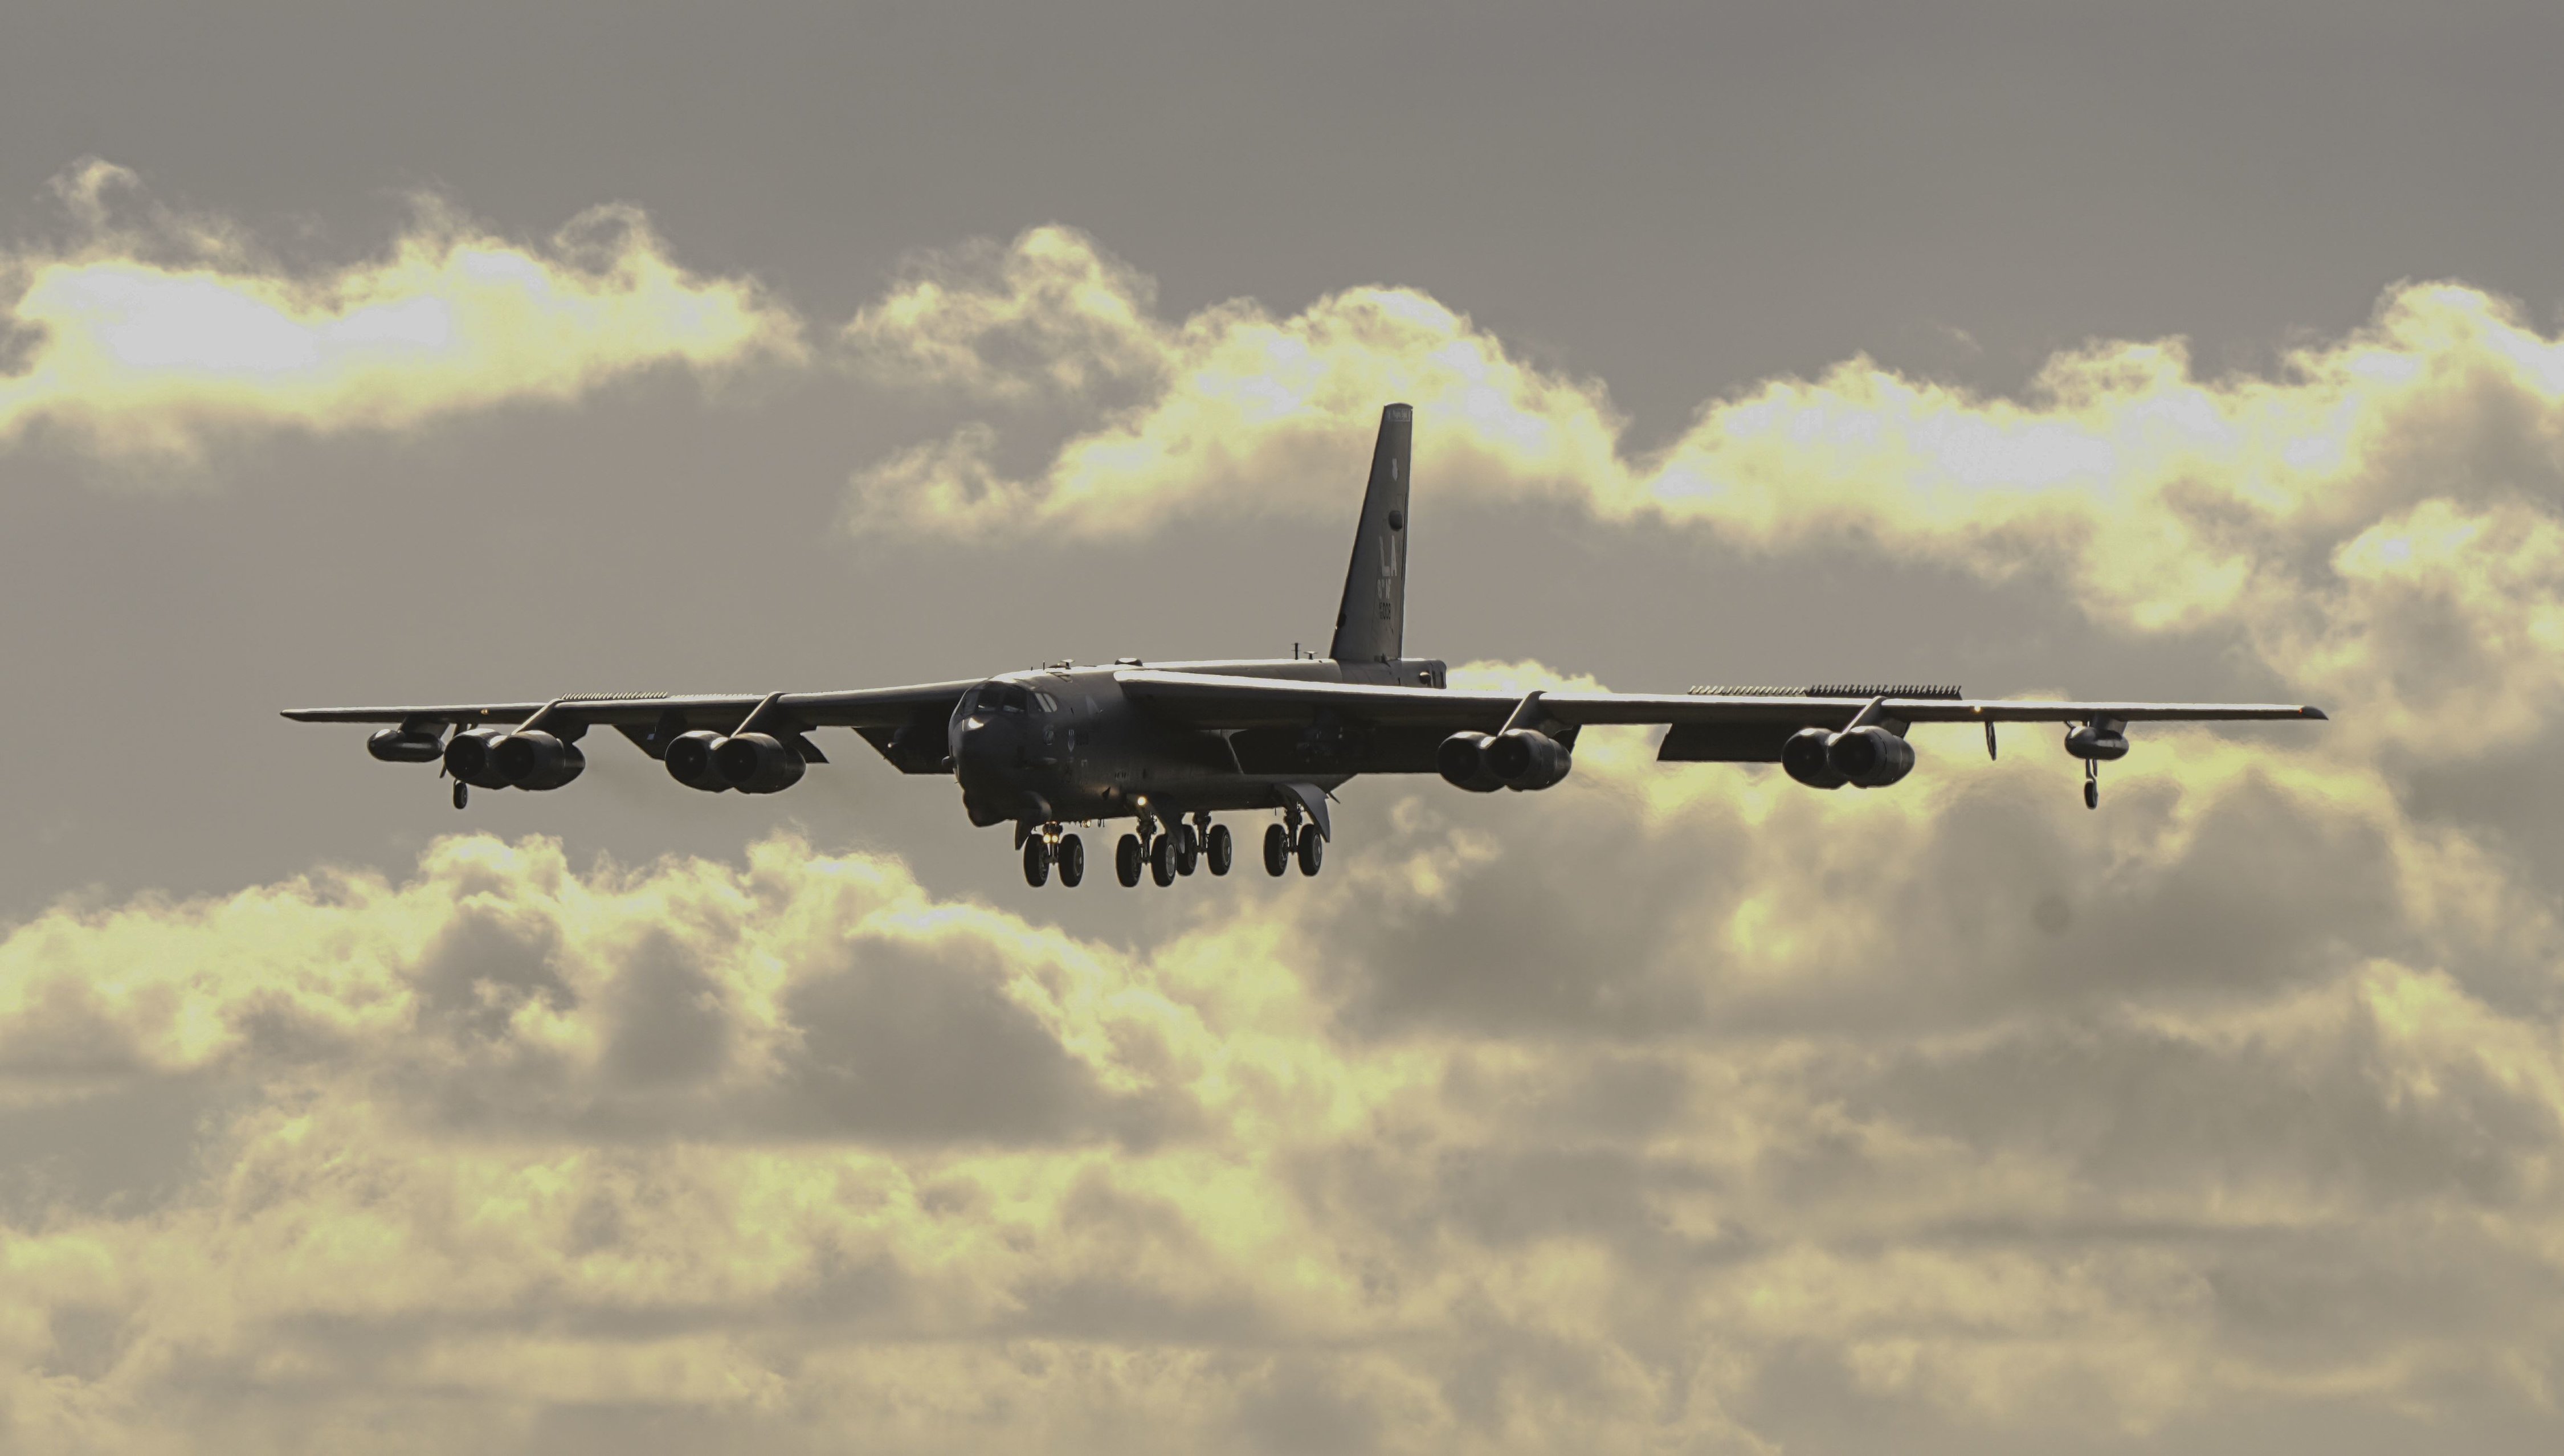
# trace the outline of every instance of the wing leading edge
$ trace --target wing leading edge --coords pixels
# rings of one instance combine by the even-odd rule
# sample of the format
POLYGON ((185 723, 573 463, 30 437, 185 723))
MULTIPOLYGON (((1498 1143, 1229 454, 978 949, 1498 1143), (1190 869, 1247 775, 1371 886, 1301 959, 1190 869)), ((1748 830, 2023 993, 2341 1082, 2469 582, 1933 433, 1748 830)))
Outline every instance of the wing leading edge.
POLYGON ((1525 711, 1556 728, 1601 725, 1664 725, 1670 727, 1665 757, 1679 759, 1721 737, 1739 747, 1771 737, 1771 759, 1787 734, 1809 727, 1841 729, 1862 714, 1899 723, 1976 723, 2212 722, 2325 719, 2321 710, 2307 705, 1989 700, 1828 690, 1794 693, 1646 695, 1562 691, 1517 695, 1133 670, 1116 676, 1127 694, 1166 721, 1208 729, 1303 727, 1327 717, 1454 731, 1495 732, 1525 711))

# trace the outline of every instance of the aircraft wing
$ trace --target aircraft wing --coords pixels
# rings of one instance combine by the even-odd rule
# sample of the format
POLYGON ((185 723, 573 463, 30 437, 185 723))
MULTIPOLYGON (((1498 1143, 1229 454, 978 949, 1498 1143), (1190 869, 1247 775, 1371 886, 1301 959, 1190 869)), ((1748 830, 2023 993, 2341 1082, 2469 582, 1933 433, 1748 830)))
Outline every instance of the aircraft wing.
MULTIPOLYGON (((758 726, 768 730, 796 734, 827 726, 853 728, 904 772, 942 772, 944 726, 962 699, 979 680, 837 692, 722 695, 608 694, 572 695, 544 702, 360 707, 287 710, 282 716, 298 722, 395 725, 414 730, 524 724, 539 715, 545 728, 570 729, 569 737, 591 726, 612 726, 656 759, 680 733, 700 729, 734 732, 749 715, 763 709, 758 726)), ((825 758, 803 740, 806 754, 817 762, 825 758)))
POLYGON ((1789 734, 1813 727, 1840 729, 1876 701, 1876 717, 1903 723, 2221 721, 2324 719, 2320 709, 2304 705, 1970 700, 1951 690, 1853 687, 1648 695, 1564 691, 1517 695, 1133 670, 1117 675, 1127 694, 1167 721, 1204 728, 1245 729, 1302 727, 1325 719, 1444 731, 1496 731, 1524 712, 1523 725, 1554 732, 1590 725, 1665 725, 1671 728, 1658 757, 1672 761, 1776 761, 1789 734))

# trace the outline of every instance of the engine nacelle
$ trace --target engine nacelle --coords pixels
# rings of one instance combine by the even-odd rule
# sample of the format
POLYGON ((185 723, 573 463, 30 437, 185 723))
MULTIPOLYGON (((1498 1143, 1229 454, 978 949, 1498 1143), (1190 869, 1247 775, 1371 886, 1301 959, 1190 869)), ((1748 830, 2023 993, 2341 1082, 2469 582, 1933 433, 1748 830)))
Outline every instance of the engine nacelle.
POLYGON ((1493 772, 1486 760, 1486 749, 1495 741, 1491 735, 1473 731, 1461 731, 1446 737, 1436 750, 1436 770, 1454 786, 1473 792, 1491 792, 1504 787, 1504 781, 1493 772))
POLYGON ((713 752, 713 765, 724 782, 745 793, 772 793, 790 787, 803 776, 806 767, 796 748, 771 734, 752 732, 729 736, 713 752))
POLYGON ((681 734, 669 742, 664 752, 663 761, 671 776, 686 786, 709 792, 727 791, 731 786, 720 774, 714 760, 715 753, 726 740, 722 734, 707 730, 696 730, 681 734))
POLYGON ((1826 746, 1827 766, 1847 783, 1866 788, 1888 786, 1909 774, 1916 761, 1912 746, 1903 738, 1881 727, 1868 726, 1833 734, 1826 746))
POLYGON ((2111 761, 2124 757, 2130 748, 2121 725, 2105 720, 2076 727, 2065 735, 2064 744, 2069 754, 2088 761, 2111 761))
POLYGON ((444 745, 443 760, 446 771, 462 783, 485 789, 509 787, 510 780, 499 768, 495 758, 498 742, 510 735, 510 729, 499 728, 479 728, 458 732, 444 745))
POLYGON ((1572 767, 1572 752, 1565 743, 1532 729, 1513 728, 1500 733, 1485 748, 1481 755, 1487 769, 1507 787, 1525 792, 1553 786, 1567 777, 1572 767))
POLYGON ((386 728, 371 734, 367 740, 367 751, 379 761, 421 763, 440 760, 444 750, 441 728, 428 732, 415 732, 399 728, 386 728))
POLYGON ((1848 780, 1830 765, 1828 750, 1836 734, 1829 729, 1812 727, 1798 731, 1785 742, 1781 758, 1784 769, 1794 780, 1811 787, 1829 790, 1843 786, 1848 780))
POLYGON ((491 750, 492 769, 514 787, 539 791, 562 787, 583 772, 584 757, 577 747, 540 728, 514 732, 498 740, 491 750))

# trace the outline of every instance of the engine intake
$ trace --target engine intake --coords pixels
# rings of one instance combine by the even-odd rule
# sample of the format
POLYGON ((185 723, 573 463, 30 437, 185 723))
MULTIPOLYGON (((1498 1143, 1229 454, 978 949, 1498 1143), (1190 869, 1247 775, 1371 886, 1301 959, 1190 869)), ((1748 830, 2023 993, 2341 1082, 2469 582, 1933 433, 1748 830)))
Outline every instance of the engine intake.
POLYGON ((443 751, 444 768, 453 778, 474 787, 493 789, 508 787, 511 782, 495 761, 497 744, 511 734, 509 728, 481 728, 457 732, 447 743, 443 751))
POLYGON ((790 787, 804 775, 805 765, 796 747, 769 733, 752 732, 734 735, 723 740, 712 752, 713 765, 724 783, 745 793, 772 793, 790 787))
POLYGON ((556 789, 575 779, 584 770, 583 752, 546 730, 519 730, 499 739, 489 752, 492 769, 514 787, 538 791, 556 789))
POLYGON ((1565 743, 1533 729, 1511 728, 1497 735, 1484 749, 1481 755, 1487 770, 1508 788, 1523 791, 1543 789, 1563 781, 1572 769, 1572 752, 1565 743))
POLYGON ((1436 750, 1436 769, 1450 784, 1470 792, 1491 792, 1504 787, 1504 780, 1495 774, 1486 761, 1486 749, 1495 741, 1491 735, 1473 731, 1461 731, 1446 737, 1436 750))
POLYGON ((1830 766, 1827 749, 1835 735, 1831 730, 1812 727, 1794 733, 1784 744, 1781 761, 1786 772, 1795 780, 1810 787, 1830 790, 1843 786, 1848 780, 1830 766))
POLYGON ((720 774, 715 764, 715 753, 726 740, 722 734, 707 730, 696 730, 684 733, 671 740, 664 751, 663 760, 671 776, 686 786, 709 792, 727 791, 731 786, 720 774))

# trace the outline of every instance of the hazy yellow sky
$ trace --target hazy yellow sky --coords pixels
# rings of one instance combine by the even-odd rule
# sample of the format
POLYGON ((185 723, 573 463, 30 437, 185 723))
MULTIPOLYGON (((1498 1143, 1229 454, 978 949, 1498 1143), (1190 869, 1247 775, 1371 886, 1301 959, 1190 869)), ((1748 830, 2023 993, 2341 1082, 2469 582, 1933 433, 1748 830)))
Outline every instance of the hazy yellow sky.
POLYGON ((2461 8, 2441 24, 2272 3, 2132 22, 2011 6, 1602 11, 1584 31, 1510 10, 1247 17, 513 10, 393 22, 311 14, 214 34, 172 8, 41 6, 0 65, 0 603, 22 746, 0 773, 0 1449, 15 1452, 1557 1452, 2547 1451, 2564 1435, 2564 347, 2542 166, 2564 104, 2511 67, 2564 32, 2540 12, 2461 8), (2046 733, 1918 728, 1921 768, 1892 791, 1813 793, 1764 768, 1653 764, 1651 733, 1594 729, 1555 791, 1481 797, 1397 778, 1349 786, 1325 875, 1030 891, 946 782, 899 777, 850 736, 784 797, 691 796, 614 742, 561 794, 486 794, 458 817, 432 778, 272 715, 295 702, 863 686, 1086 659, 1273 652, 1322 636, 1378 407, 1416 404, 1412 647, 1480 686, 1962 678, 1975 691, 2319 702, 2328 725, 2142 733, 2093 814, 2046 733))

